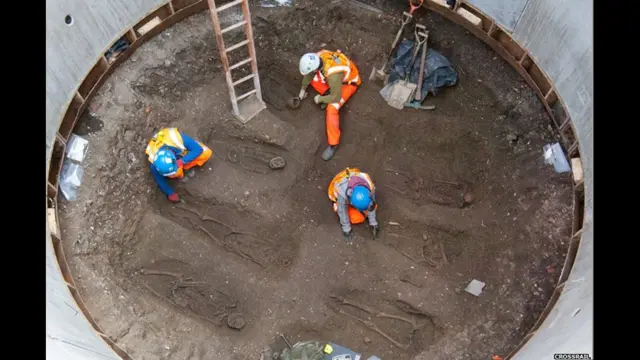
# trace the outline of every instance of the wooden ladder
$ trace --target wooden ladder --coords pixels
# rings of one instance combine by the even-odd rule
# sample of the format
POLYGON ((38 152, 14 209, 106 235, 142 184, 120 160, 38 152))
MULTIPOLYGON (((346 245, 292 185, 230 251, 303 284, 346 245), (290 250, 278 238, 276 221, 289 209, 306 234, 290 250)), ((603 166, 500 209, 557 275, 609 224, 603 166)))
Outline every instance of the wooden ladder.
POLYGON ((248 0, 233 0, 218 7, 215 4, 215 0, 207 0, 218 47, 220 52, 220 57, 225 74, 231 100, 233 115, 242 122, 245 123, 255 116, 266 107, 262 97, 255 49, 248 0), (238 5, 242 6, 243 20, 237 23, 222 29, 219 20, 218 13, 238 5), (238 43, 227 48, 224 43, 223 34, 243 26, 246 39, 238 43), (230 66, 227 54, 244 46, 248 47, 248 53, 249 57, 237 63, 230 66), (235 81, 234 82, 231 71, 250 63, 251 65, 251 74, 235 81), (239 96, 236 96, 235 86, 253 79, 254 89, 247 92, 239 96))

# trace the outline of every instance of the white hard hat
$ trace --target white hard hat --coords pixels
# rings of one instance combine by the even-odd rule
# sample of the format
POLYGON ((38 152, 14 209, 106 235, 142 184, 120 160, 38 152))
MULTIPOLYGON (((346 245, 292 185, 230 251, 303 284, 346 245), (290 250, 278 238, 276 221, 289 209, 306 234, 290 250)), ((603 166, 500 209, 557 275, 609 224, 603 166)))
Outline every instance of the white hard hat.
POLYGON ((315 70, 317 70, 320 65, 320 60, 319 56, 315 53, 305 53, 301 58, 299 64, 299 70, 302 75, 306 75, 310 73, 315 70))

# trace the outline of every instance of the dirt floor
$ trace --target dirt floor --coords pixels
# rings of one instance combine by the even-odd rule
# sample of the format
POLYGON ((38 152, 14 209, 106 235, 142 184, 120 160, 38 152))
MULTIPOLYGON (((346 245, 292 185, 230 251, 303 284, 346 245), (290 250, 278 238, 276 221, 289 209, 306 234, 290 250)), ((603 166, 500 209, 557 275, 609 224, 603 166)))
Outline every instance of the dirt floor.
MULTIPOLYGON (((341 2, 297 1, 290 6, 261 7, 259 2, 251 2, 262 86, 269 108, 245 125, 233 118, 209 16, 205 11, 179 23, 145 44, 115 72, 95 96, 75 131, 90 141, 83 182, 77 201, 59 200, 64 245, 76 283, 90 311, 102 329, 135 359, 259 359, 261 351, 277 351, 286 346, 277 333, 284 333, 291 342, 313 339, 332 341, 362 353, 388 359, 490 359, 494 354, 507 355, 530 329, 548 301, 563 264, 571 222, 571 178, 542 163, 542 146, 556 139, 542 105, 520 77, 488 47, 456 25, 422 9, 417 16, 430 30, 429 45, 449 58, 459 72, 459 83, 425 102, 437 105, 436 111, 396 110, 385 104, 379 94, 380 86, 367 81, 341 111, 342 141, 334 159, 325 163, 320 156, 325 147, 324 112, 308 97, 299 110, 287 110, 284 101, 299 90, 298 56, 322 48, 341 49, 356 62, 364 78, 383 61, 407 2, 368 1, 385 12, 381 14, 341 2), (214 156, 192 176, 172 183, 186 202, 173 206, 158 190, 148 170, 144 149, 149 138, 162 126, 176 126, 212 147, 214 156), (345 166, 356 166, 370 174, 377 185, 382 236, 373 241, 365 226, 356 226, 354 244, 345 243, 326 191, 330 179, 345 166), (479 298, 463 291, 472 278, 487 283, 479 298), (270 170, 267 161, 281 155, 288 163, 282 170, 270 170)), ((241 16, 231 10, 224 24, 236 23, 241 16)), ((231 45, 242 38, 224 35, 231 45)))

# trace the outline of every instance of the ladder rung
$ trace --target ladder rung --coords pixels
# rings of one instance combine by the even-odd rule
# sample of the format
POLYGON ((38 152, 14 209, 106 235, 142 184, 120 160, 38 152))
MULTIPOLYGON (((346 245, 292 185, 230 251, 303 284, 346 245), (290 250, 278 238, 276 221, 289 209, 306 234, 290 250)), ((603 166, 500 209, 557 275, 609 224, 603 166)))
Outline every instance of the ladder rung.
POLYGON ((242 21, 237 23, 226 28, 222 29, 221 33, 223 34, 226 32, 230 31, 246 24, 248 22, 245 20, 242 21))
POLYGON ((245 40, 241 42, 226 49, 225 52, 230 52, 236 49, 249 43, 249 40, 245 40))
POLYGON ((236 101, 239 101, 257 92, 257 89, 254 89, 236 98, 236 101))
POLYGON ((236 86, 241 83, 246 81, 254 77, 256 75, 254 74, 250 74, 240 79, 233 83, 233 86, 236 86))
POLYGON ((219 7, 216 8, 217 12, 219 12, 236 5, 241 3, 246 0, 236 0, 231 2, 230 2, 219 7))
POLYGON ((250 57, 229 67, 229 70, 233 70, 252 61, 253 58, 250 57))

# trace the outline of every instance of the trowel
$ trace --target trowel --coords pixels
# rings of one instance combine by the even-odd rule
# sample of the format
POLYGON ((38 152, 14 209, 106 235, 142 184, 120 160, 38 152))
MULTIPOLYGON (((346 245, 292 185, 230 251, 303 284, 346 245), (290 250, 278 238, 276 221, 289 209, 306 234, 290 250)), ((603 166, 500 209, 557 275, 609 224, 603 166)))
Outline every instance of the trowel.
POLYGON ((408 81, 412 72, 418 53, 422 44, 426 42, 428 37, 428 33, 424 25, 416 24, 415 35, 415 42, 412 57, 407 74, 403 80, 396 80, 388 89, 388 98, 387 103, 391 106, 399 110, 403 109, 413 96, 417 86, 417 84, 409 83, 408 81))

